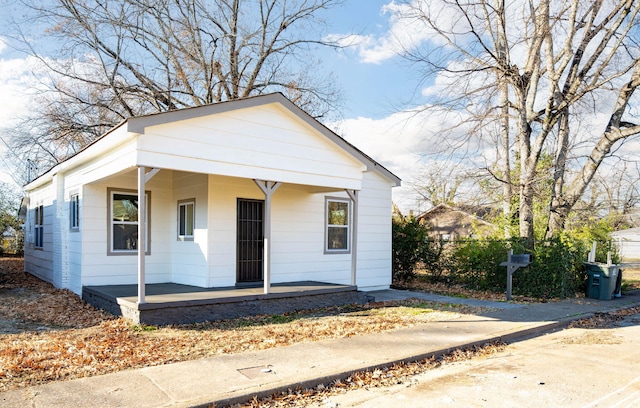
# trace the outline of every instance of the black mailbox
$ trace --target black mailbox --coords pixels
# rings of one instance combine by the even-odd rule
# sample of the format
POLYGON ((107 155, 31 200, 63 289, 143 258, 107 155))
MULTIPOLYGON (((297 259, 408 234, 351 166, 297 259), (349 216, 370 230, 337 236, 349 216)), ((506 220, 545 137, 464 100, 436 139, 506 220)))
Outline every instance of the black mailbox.
POLYGON ((531 262, 531 254, 511 254, 510 259, 511 263, 522 264, 530 264, 531 262))

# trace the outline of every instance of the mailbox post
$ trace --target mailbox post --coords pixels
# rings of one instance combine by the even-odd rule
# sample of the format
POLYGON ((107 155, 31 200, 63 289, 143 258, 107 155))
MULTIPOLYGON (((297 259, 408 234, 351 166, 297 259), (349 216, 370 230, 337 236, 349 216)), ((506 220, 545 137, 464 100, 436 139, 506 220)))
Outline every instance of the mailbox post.
POLYGON ((506 299, 511 301, 512 287, 512 277, 515 272, 520 268, 529 266, 531 262, 531 254, 513 254, 512 248, 508 253, 508 258, 507 262, 503 262, 499 265, 507 267, 507 284, 506 299))

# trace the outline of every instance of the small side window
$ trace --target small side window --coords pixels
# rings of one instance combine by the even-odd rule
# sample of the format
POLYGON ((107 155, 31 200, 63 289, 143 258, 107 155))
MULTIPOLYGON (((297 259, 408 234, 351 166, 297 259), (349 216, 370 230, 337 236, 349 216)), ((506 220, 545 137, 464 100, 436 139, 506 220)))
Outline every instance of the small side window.
POLYGON ((35 248, 43 249, 43 243, 44 221, 44 209, 43 205, 40 205, 35 208, 34 227, 34 244, 35 248))
POLYGON ((178 223, 177 227, 178 235, 178 240, 183 241, 190 241, 194 239, 195 217, 195 199, 184 200, 178 201, 178 223))
POLYGON ((69 210, 70 218, 70 228, 74 231, 78 231, 80 226, 80 203, 78 194, 72 194, 70 198, 70 212, 69 210))

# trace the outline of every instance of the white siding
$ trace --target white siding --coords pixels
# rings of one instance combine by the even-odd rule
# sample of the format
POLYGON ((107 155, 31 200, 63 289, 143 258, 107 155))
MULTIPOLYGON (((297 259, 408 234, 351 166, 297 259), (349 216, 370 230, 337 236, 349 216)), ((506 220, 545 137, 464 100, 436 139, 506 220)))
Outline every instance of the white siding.
POLYGON ((54 204, 55 191, 52 183, 48 183, 35 191, 29 193, 30 203, 25 226, 27 230, 25 236, 25 252, 24 269, 43 280, 52 283, 54 282, 53 263, 53 225, 55 209, 54 204), (43 247, 36 249, 34 245, 34 226, 35 208, 43 204, 43 247))
POLYGON ((390 288, 391 280, 391 236, 392 206, 391 187, 389 181, 374 172, 365 172, 363 182, 363 188, 359 195, 358 245, 357 266, 357 285, 360 290, 373 290, 390 288))
POLYGON ((64 202, 63 207, 66 220, 62 228, 66 228, 69 231, 67 236, 68 266, 68 283, 66 287, 75 293, 81 294, 82 288, 82 234, 84 221, 83 216, 84 212, 83 208, 84 202, 84 196, 82 182, 82 177, 77 173, 65 178, 65 185, 64 202), (78 194, 80 202, 79 205, 79 214, 80 224, 78 230, 70 230, 70 199, 72 194, 78 194))
POLYGON ((346 284, 351 282, 352 253, 325 254, 325 197, 348 198, 345 189, 360 190, 358 227, 357 284, 360 289, 369 290, 389 287, 391 280, 391 182, 377 172, 368 172, 360 159, 337 146, 332 139, 277 102, 144 127, 144 134, 128 133, 124 125, 29 186, 30 206, 26 223, 25 270, 80 295, 83 285, 137 284, 137 254, 108 255, 108 188, 137 191, 137 165, 163 169, 147 183, 146 190, 150 192, 150 255, 146 256, 146 281, 150 283, 173 282, 206 287, 233 286, 236 282, 236 211, 238 198, 264 199, 264 195, 251 179, 277 181, 283 183, 272 197, 272 283, 310 280, 346 284), (195 198, 196 216, 193 241, 178 241, 177 236, 177 201, 195 198), (40 204, 44 204, 44 249, 33 249, 33 209, 40 204), (69 199, 74 192, 80 195, 80 229, 70 232, 69 199))
MULTIPOLYGON (((349 254, 324 254, 324 194, 314 194, 308 186, 284 184, 273 194, 272 209, 272 261, 271 265, 272 283, 310 280, 348 284, 350 280, 351 258, 349 254)), ((264 196, 252 180, 210 176, 210 204, 209 208, 210 226, 210 286, 233 286, 236 282, 236 207, 238 198, 255 199, 264 199, 264 196)), ((345 193, 337 192, 328 195, 346 197, 345 193)))
POLYGON ((631 229, 613 232, 611 235, 614 242, 617 246, 622 262, 636 262, 640 261, 640 227, 631 229))
POLYGON ((208 175, 201 174, 174 172, 173 177, 173 198, 170 211, 172 219, 170 236, 172 257, 172 282, 203 287, 210 287, 207 263, 209 241, 208 226, 208 175), (178 200, 195 199, 195 214, 194 237, 193 241, 179 241, 177 227, 177 210, 178 200))
POLYGON ((65 179, 62 174, 56 174, 53 178, 52 191, 54 198, 52 209, 52 248, 53 270, 57 272, 53 274, 53 285, 59 288, 66 288, 69 284, 68 240, 68 224, 64 224, 66 219, 65 208, 64 185, 65 179))
MULTIPOLYGON (((151 254, 146 261, 147 281, 153 283, 168 281, 204 287, 222 287, 236 285, 236 216, 238 198, 263 199, 263 195, 252 180, 239 178, 161 171, 147 186, 151 193, 151 237, 151 254), (190 198, 196 198, 196 224, 194 241, 182 242, 177 240, 177 201, 190 198)), ((325 236, 325 200, 326 196, 348 198, 342 190, 315 194, 310 186, 284 184, 274 193, 272 207, 272 283, 311 280, 349 285, 351 274, 351 254, 324 254, 325 236)), ((367 172, 365 182, 369 189, 360 192, 357 285, 363 290, 389 287, 391 280, 391 195, 388 181, 367 172)), ((84 285, 127 283, 137 283, 136 256, 106 256, 106 241, 107 187, 134 189, 135 177, 122 176, 86 188, 93 199, 85 198, 83 223, 84 245, 84 285)))
POLYGON ((236 282, 236 216, 237 198, 256 199, 263 199, 262 193, 252 180, 227 177, 209 176, 209 204, 208 208, 209 230, 208 236, 210 244, 208 253, 209 263, 209 286, 216 287, 234 286, 236 282))
POLYGON ((314 132, 306 125, 276 104, 223 113, 212 117, 202 117, 149 127, 138 139, 139 156, 137 161, 144 165, 182 169, 188 171, 246 178, 255 178, 310 185, 359 189, 364 165, 351 156, 339 149, 325 137, 314 132))
MULTIPOLYGON (((107 235, 108 223, 108 188, 137 191, 137 171, 133 171, 85 186, 83 201, 83 247, 82 264, 83 285, 133 284, 137 282, 137 258, 136 254, 118 255, 107 255, 108 249, 107 235)), ((151 226, 150 243, 151 254, 146 257, 146 278, 148 283, 171 282, 171 243, 173 218, 171 213, 172 193, 172 180, 170 171, 161 171, 147 183, 146 190, 151 192, 150 201, 151 226)))
POLYGON ((276 192, 273 201, 274 208, 273 221, 273 254, 273 282, 302 281, 309 280, 345 284, 350 283, 351 254, 325 254, 325 197, 347 197, 343 191, 311 194, 303 188, 293 188, 287 189, 286 186, 276 192))

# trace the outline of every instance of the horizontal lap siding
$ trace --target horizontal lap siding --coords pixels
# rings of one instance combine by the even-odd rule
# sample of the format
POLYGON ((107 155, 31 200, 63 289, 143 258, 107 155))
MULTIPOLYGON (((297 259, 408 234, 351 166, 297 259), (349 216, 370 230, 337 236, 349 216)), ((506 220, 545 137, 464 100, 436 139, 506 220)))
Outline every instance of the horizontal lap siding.
POLYGON ((240 110, 207 117, 191 119, 150 127, 139 137, 140 163, 155 161, 161 167, 184 168, 184 170, 249 178, 264 178, 310 185, 359 187, 364 165, 345 152, 339 149, 325 137, 298 120, 295 116, 273 106, 240 110))
POLYGON ((282 191, 278 190, 274 198, 273 233, 272 266, 274 283, 301 280, 310 280, 337 283, 349 283, 350 275, 351 258, 349 254, 324 254, 325 226, 325 196, 347 196, 341 192, 321 194, 312 194, 303 188, 290 188, 282 191))
MULTIPOLYGON (((271 263, 272 283, 306 280, 329 281, 337 283, 348 283, 350 275, 350 255, 324 255, 324 194, 314 194, 309 191, 309 187, 292 185, 284 183, 273 195, 272 210, 272 222, 271 263)), ((255 199, 264 200, 264 195, 251 180, 224 177, 210 176, 210 203, 209 210, 210 242, 209 263, 212 286, 227 286, 234 285, 236 281, 236 208, 238 198, 255 199)))
POLYGON ((359 195, 358 247, 357 268, 357 286, 362 290, 386 288, 391 284, 391 227, 392 203, 390 183, 376 173, 368 172, 364 174, 362 190, 359 195))
POLYGON ((54 279, 53 270, 53 231, 54 209, 54 202, 55 192, 52 184, 48 184, 38 190, 30 193, 30 199, 28 219, 25 224, 26 231, 25 240, 24 270, 48 282, 53 283, 54 279), (43 205, 43 249, 35 249, 34 244, 34 224, 35 208, 40 205, 43 205))
POLYGON ((250 180, 229 177, 209 176, 209 204, 208 209, 209 229, 209 279, 210 285, 216 287, 233 286, 236 282, 236 211, 238 198, 253 199, 262 199, 263 195, 256 185, 250 180))
MULTIPOLYGON (((132 171, 125 174, 85 186, 83 194, 83 218, 82 222, 83 250, 82 262, 83 268, 83 285, 126 284, 137 284, 137 258, 136 254, 111 256, 107 256, 108 202, 107 188, 137 191, 137 171, 132 171)), ((170 171, 161 171, 147 183, 146 190, 151 192, 151 255, 145 257, 147 283, 159 283, 171 281, 171 245, 170 241, 172 217, 170 207, 172 197, 170 171)))
POLYGON ((74 170, 74 172, 82 178, 82 182, 86 184, 112 176, 123 170, 130 169, 136 165, 136 145, 135 141, 128 141, 110 151, 103 154, 97 159, 92 161, 85 165, 74 170))
POLYGON ((82 246, 83 216, 84 193, 82 184, 83 178, 79 172, 75 172, 64 178, 64 203, 63 205, 64 219, 61 224, 61 227, 68 230, 67 239, 68 245, 65 247, 68 252, 66 261, 68 264, 68 279, 67 288, 77 294, 81 294, 82 290, 82 246), (78 194, 80 202, 79 209, 79 215, 80 225, 78 230, 71 230, 70 199, 72 194, 78 194))
POLYGON ((174 172, 172 181, 173 187, 173 200, 169 205, 170 209, 171 231, 170 236, 172 256, 172 281, 178 283, 205 287, 209 286, 209 280, 207 262, 207 257, 209 241, 208 232, 208 175, 201 174, 174 172), (178 241, 178 201, 195 198, 195 210, 194 239, 190 241, 178 241))

